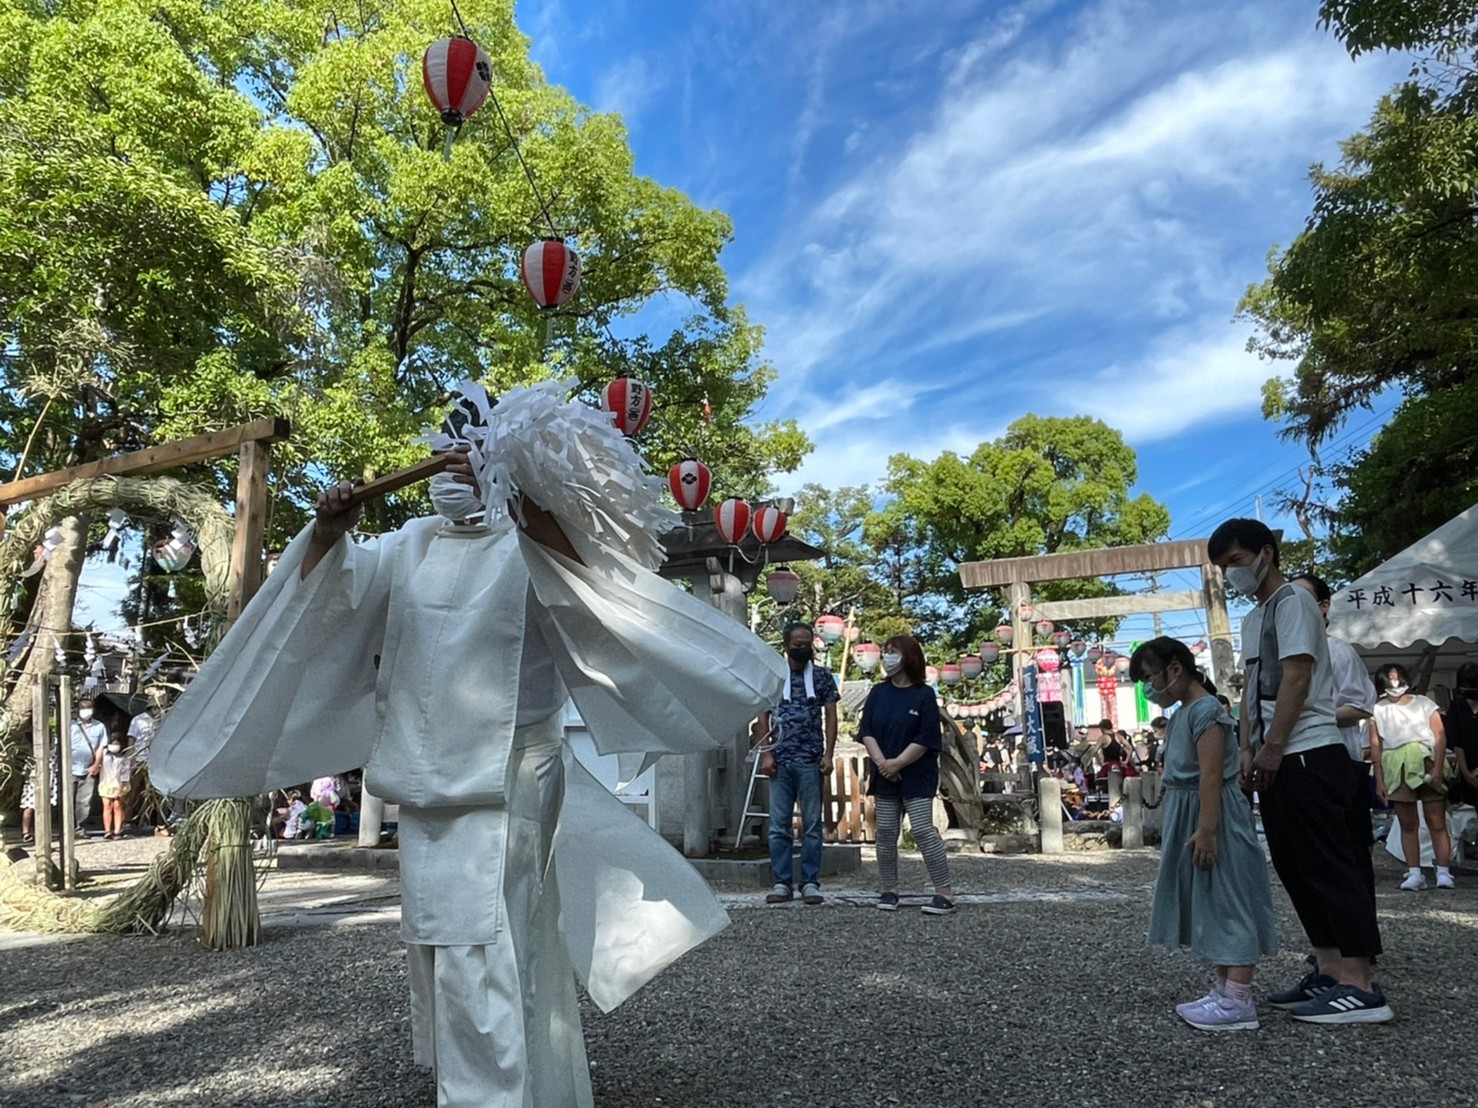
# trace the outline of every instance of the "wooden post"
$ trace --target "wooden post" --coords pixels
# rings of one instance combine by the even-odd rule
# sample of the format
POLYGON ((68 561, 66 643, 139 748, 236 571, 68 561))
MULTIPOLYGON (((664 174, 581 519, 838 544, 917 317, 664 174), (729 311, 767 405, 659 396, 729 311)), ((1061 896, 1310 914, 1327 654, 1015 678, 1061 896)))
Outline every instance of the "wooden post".
POLYGON ((1224 580, 1220 570, 1208 561, 1202 564, 1201 569, 1206 608, 1208 615, 1208 633, 1211 641, 1212 661, 1212 680, 1222 689, 1226 688, 1234 671, 1234 654, 1224 580))
POLYGON ((235 508, 235 529, 232 547, 227 617, 229 622, 234 622, 260 586, 263 572, 263 543, 267 506, 267 476, 270 468, 271 448, 269 443, 261 441, 248 441, 241 444, 235 508))
MULTIPOLYGON (((63 886, 66 890, 76 891, 76 827, 75 796, 68 773, 66 780, 67 786, 60 791, 61 809, 60 858, 63 886)), ((66 750, 70 759, 70 733, 73 703, 70 677, 64 675, 59 678, 58 727, 58 750, 66 750)))
MULTIPOLYGON (((1010 615, 1013 630, 1012 655, 1013 659, 1012 674, 1019 687, 1023 668, 1032 660, 1030 649, 1034 642, 1034 622, 1023 616, 1023 608, 1031 603, 1031 585, 1023 579, 1016 579, 1011 582, 1009 593, 1010 615)), ((1026 722, 1023 716, 1021 722, 1024 742, 1026 730, 1026 722)))
MULTIPOLYGON (((39 887, 48 888, 52 886, 51 860, 52 840, 52 810, 50 797, 52 777, 48 684, 48 677, 39 675, 33 687, 33 755, 35 766, 35 783, 36 803, 33 826, 35 840, 39 887)), ((70 774, 62 773, 57 784, 59 795, 69 791, 71 785, 70 774)))

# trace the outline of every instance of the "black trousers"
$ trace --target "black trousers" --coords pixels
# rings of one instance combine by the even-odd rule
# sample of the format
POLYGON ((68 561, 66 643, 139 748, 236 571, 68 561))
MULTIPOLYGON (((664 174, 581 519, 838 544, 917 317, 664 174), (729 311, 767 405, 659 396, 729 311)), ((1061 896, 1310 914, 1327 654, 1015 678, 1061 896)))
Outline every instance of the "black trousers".
POLYGON ((1262 820, 1274 867, 1314 948, 1337 948, 1344 957, 1374 957, 1382 952, 1376 912, 1368 798, 1356 798, 1356 774, 1360 767, 1350 760, 1343 744, 1337 743, 1284 757, 1273 786, 1260 794, 1262 820), (1363 817, 1355 808, 1364 805, 1363 817))

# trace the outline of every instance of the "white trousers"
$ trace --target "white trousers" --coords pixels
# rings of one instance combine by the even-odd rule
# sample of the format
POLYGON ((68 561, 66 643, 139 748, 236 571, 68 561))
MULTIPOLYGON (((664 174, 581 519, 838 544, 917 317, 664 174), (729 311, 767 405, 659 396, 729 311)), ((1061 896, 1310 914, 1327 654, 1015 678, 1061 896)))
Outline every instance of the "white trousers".
MULTIPOLYGON (((483 945, 407 944, 414 1060, 434 1070, 439 1108, 588 1108, 593 1101, 581 1028, 574 972, 560 928, 560 898, 550 850, 563 796, 562 743, 544 739, 515 749, 510 763, 500 929, 496 942, 483 945)), ((424 822, 443 818, 441 813, 422 811, 409 815, 424 834, 424 822)), ((461 841, 455 849, 477 851, 479 844, 461 841)), ((446 889, 447 898, 456 898, 461 890, 446 889)), ((485 826, 481 821, 468 821, 473 828, 485 826)), ((492 835, 487 849, 497 845, 492 835)))

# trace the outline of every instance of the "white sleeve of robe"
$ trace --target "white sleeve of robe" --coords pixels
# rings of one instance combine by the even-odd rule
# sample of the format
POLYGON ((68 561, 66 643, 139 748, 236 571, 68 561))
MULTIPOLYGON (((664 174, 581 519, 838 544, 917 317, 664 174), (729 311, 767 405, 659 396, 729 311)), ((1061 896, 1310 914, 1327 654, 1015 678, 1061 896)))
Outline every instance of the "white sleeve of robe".
POLYGON ((161 723, 152 745, 150 767, 152 782, 167 795, 192 798, 256 795, 275 787, 339 773, 364 765, 377 733, 375 709, 376 660, 384 639, 390 582, 388 563, 395 536, 361 546, 342 538, 303 581, 300 571, 312 530, 312 523, 287 548, 278 565, 161 723))
POLYGON ((624 556, 590 543, 580 543, 583 566, 520 534, 520 541, 537 602, 533 607, 564 681, 599 752, 688 753, 712 749, 740 734, 758 713, 780 698, 786 671, 784 661, 749 629, 624 556))

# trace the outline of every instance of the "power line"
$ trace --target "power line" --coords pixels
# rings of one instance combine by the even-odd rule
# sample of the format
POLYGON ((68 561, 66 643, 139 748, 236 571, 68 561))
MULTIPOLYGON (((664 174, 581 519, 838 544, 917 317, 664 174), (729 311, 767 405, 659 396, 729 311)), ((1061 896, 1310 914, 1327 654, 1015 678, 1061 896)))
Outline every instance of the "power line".
MULTIPOLYGON (((1185 519, 1169 537, 1175 539, 1188 537, 1191 531, 1198 530, 1205 517, 1215 518, 1224 514, 1230 508, 1262 493, 1277 491, 1277 487, 1289 478, 1297 475, 1303 464, 1299 463, 1275 476, 1261 485, 1254 484, 1249 491, 1241 491, 1198 509, 1185 519)), ((1325 449, 1333 453, 1370 428, 1388 420, 1390 413, 1378 413, 1369 420, 1347 431, 1329 444, 1325 449)), ((1252 482, 1260 481, 1263 475, 1280 463, 1274 462, 1252 478, 1252 482)))

